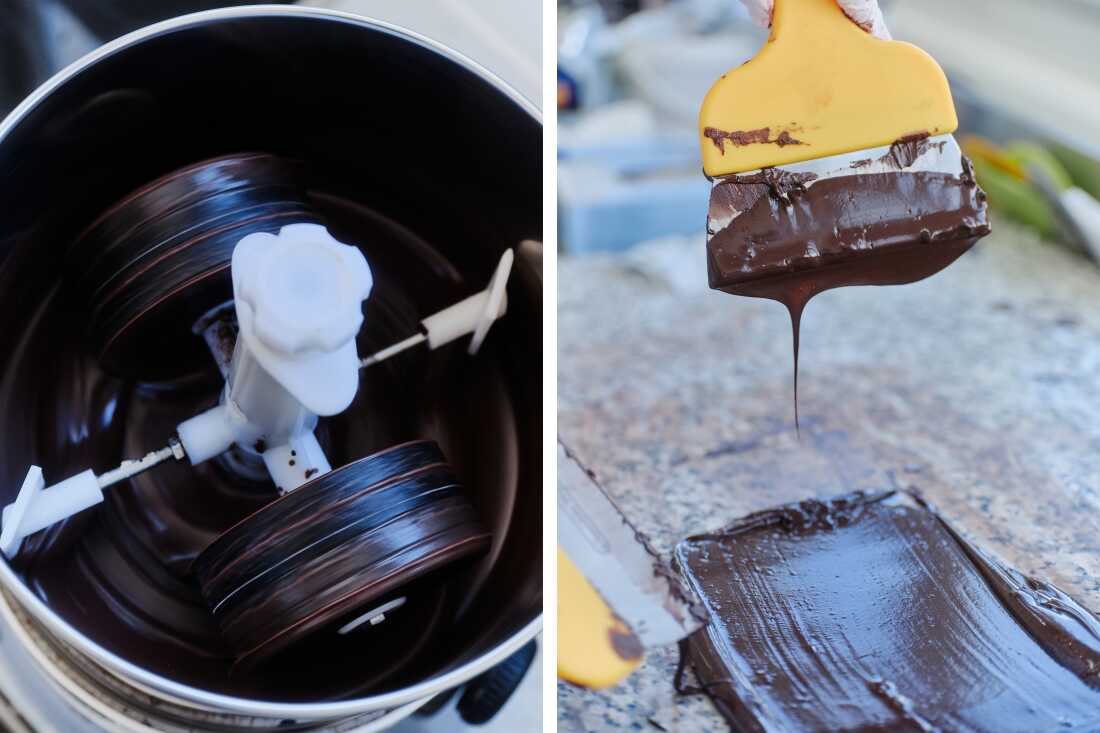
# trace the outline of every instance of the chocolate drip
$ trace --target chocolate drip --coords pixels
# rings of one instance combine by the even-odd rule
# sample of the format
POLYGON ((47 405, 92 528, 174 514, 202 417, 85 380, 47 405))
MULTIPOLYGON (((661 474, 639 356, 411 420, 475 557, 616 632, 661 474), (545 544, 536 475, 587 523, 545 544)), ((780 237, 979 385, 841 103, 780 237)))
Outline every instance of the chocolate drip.
MULTIPOLYGON (((795 358, 795 406, 797 426, 797 355, 799 319, 807 302, 816 294, 832 288, 853 285, 885 285, 909 283, 928 277, 950 264, 990 230, 985 197, 976 184, 967 160, 962 175, 921 172, 872 173, 813 180, 803 176, 766 169, 755 175, 724 178, 711 193, 710 221, 729 221, 711 235, 707 246, 710 287, 734 294, 772 299, 784 304, 791 315, 795 358)), ((929 143, 923 138, 898 140, 889 153, 903 163, 929 143)))
POLYGON ((798 405, 798 371, 801 315, 805 304, 804 302, 792 302, 787 304, 792 326, 793 358, 794 367, 793 372, 794 413, 796 432, 800 437, 800 427, 798 405))

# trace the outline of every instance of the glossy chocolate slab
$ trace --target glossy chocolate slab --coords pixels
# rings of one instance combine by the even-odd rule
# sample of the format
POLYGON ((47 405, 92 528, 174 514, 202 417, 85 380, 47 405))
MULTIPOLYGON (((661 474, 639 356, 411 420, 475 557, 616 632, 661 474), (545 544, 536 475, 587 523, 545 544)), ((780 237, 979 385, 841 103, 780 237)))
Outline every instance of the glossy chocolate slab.
POLYGON ((1100 620, 1052 585, 1020 575, 968 543, 917 497, 892 491, 875 495, 853 494, 826 502, 813 500, 753 514, 721 531, 684 540, 676 549, 677 564, 700 596, 712 623, 687 641, 687 656, 702 686, 737 731, 987 731, 995 733, 1100 730, 1100 620))

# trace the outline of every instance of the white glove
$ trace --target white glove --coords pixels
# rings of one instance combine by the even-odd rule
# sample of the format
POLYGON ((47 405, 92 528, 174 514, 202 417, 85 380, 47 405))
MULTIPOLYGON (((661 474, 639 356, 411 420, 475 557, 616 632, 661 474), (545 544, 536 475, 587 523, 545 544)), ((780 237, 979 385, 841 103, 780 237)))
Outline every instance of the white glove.
MULTIPOLYGON (((882 13, 876 0, 836 0, 838 5, 850 19, 864 30, 881 39, 890 40, 891 36, 886 27, 882 13)), ((752 21, 762 27, 770 27, 774 0, 740 0, 745 6, 752 21)))

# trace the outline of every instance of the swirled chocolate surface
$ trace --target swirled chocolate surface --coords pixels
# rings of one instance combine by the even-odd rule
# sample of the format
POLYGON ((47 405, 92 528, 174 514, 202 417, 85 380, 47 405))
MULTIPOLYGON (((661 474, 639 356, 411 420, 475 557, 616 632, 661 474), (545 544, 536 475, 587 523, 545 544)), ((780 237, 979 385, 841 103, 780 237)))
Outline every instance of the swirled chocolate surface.
POLYGON ((229 265, 236 242, 254 232, 275 232, 287 224, 319 221, 299 181, 299 163, 266 153, 241 153, 206 160, 170 173, 128 194, 96 219, 69 248, 66 265, 69 284, 84 299, 90 347, 97 356, 97 362, 114 375, 145 381, 167 381, 206 365, 206 355, 192 348, 192 325, 212 307, 231 299, 229 265), (147 348, 154 341, 159 348, 147 348))
MULTIPOLYGON (((193 468, 185 462, 165 464, 109 491, 103 504, 29 538, 12 564, 36 594, 77 630, 125 660, 175 681, 214 692, 269 700, 306 701, 338 699, 401 686, 435 672, 456 657, 456 650, 490 630, 494 619, 481 608, 491 568, 499 566, 502 539, 508 535, 518 479, 518 419, 496 340, 490 340, 475 363, 464 356, 462 344, 436 351, 412 350, 365 372, 356 400, 344 414, 322 420, 317 433, 333 466, 340 466, 387 447, 422 437, 438 442, 494 539, 494 548, 440 592, 445 580, 431 575, 408 592, 408 602, 376 628, 367 624, 351 634, 314 639, 255 670, 235 667, 235 651, 224 638, 192 574, 193 560, 225 530, 278 497, 270 482, 251 483, 229 474, 217 459, 193 468)), ((31 315, 0 336, 9 357, 0 378, 0 404, 25 430, 14 430, 0 448, 0 463, 8 486, 16 487, 29 462, 43 466, 50 482, 89 468, 101 472, 164 443, 180 421, 216 403, 223 382, 202 338, 192 334, 188 348, 202 366, 173 382, 146 384, 123 381, 105 373, 86 344, 85 292, 58 282, 27 301, 23 285, 35 267, 16 253, 0 267, 0 305, 22 309, 31 315)), ((477 283, 468 283, 451 259, 403 227, 360 203, 316 192, 310 201, 339 240, 361 244, 375 274, 375 288, 365 306, 365 323, 358 340, 359 353, 371 353, 417 332, 419 319, 473 292, 492 271, 479 267, 477 283)), ((151 341, 147 348, 181 348, 151 341)))
POLYGON ((1057 588, 1009 568, 965 540, 917 495, 889 491, 875 495, 853 494, 825 502, 813 500, 753 514, 716 533, 688 538, 675 549, 678 565, 704 604, 711 623, 688 640, 685 652, 704 690, 736 730, 765 732, 852 731, 990 732, 1093 731, 1100 729, 1100 619, 1057 588))

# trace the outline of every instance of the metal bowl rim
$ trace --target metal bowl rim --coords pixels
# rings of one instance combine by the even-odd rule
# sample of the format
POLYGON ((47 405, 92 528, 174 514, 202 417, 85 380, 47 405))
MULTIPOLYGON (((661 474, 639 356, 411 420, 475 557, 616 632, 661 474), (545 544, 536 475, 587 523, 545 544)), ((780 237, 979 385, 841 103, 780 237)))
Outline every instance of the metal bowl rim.
MULTIPOLYGON (((97 644, 69 624, 29 590, 4 558, 0 563, 0 582, 29 613, 63 641, 120 677, 203 708, 239 714, 299 720, 322 720, 340 718, 375 710, 396 708, 434 695, 459 684, 491 668, 520 648, 541 630, 542 614, 538 615, 520 630, 488 652, 453 670, 402 689, 378 695, 343 701, 319 703, 278 703, 217 694, 175 682, 131 663, 97 644)), ((533 102, 476 61, 436 41, 397 25, 345 12, 300 6, 254 5, 203 11, 174 18, 140 29, 109 42, 73 62, 39 86, 0 122, 0 144, 35 108, 64 83, 103 60, 140 43, 166 34, 219 21, 261 17, 288 17, 311 18, 355 25, 397 36, 438 54, 468 69, 497 89, 541 125, 542 113, 533 102)))

